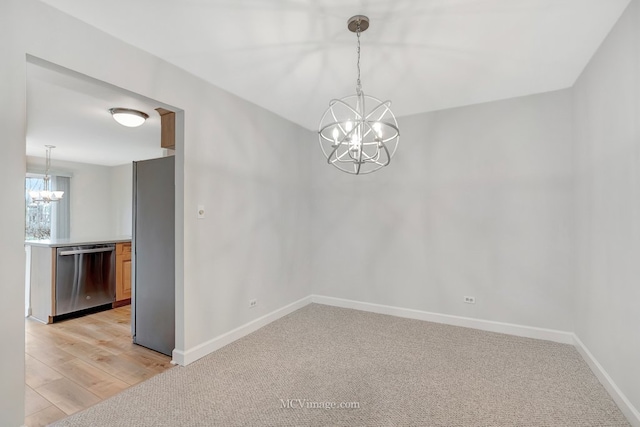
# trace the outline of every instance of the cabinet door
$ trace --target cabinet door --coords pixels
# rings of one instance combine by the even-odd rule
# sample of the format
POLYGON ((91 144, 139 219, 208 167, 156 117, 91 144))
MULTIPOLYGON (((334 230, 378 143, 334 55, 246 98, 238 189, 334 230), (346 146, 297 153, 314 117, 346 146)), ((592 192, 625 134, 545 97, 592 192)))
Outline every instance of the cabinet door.
POLYGON ((122 263, 123 274, 122 281, 122 295, 123 299, 131 299, 131 272, 132 270, 131 257, 129 253, 128 259, 124 259, 122 263))
POLYGON ((116 250, 116 302, 126 300, 131 298, 131 243, 118 243, 116 250))

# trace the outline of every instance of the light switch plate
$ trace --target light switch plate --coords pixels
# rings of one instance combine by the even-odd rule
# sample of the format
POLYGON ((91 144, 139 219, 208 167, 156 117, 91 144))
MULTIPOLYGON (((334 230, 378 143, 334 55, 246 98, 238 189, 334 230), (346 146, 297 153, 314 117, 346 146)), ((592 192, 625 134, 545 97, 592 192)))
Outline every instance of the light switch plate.
POLYGON ((204 205, 198 205, 197 216, 198 219, 202 219, 205 218, 205 209, 204 205))

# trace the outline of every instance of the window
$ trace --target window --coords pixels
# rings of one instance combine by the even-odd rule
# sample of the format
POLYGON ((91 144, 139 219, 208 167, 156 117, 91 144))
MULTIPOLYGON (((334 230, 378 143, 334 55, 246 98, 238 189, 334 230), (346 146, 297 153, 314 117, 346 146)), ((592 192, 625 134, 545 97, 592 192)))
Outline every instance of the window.
POLYGON ((37 203, 33 201, 30 195, 30 191, 39 191, 44 190, 44 175, 32 174, 28 174, 25 180, 25 202, 26 207, 25 218, 25 240, 45 240, 69 237, 69 225, 70 221, 69 208, 69 177, 51 176, 51 186, 52 190, 61 190, 65 191, 63 199, 57 202, 45 203, 37 203))
POLYGON ((25 193, 26 201, 26 221, 25 240, 39 240, 51 238, 51 203, 34 203, 30 195, 30 191, 39 191, 44 190, 44 181, 43 177, 34 177, 26 177, 25 193))

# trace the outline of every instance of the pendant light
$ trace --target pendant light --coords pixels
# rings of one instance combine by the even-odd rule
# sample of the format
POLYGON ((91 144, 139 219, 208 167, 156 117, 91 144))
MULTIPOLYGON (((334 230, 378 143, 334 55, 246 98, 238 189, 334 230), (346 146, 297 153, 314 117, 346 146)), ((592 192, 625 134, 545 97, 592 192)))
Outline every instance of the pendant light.
POLYGON ((40 191, 30 191, 29 194, 33 202, 39 203, 43 203, 56 202, 63 198, 64 192, 62 191, 52 191, 50 185, 50 178, 49 174, 51 161, 51 150, 56 147, 52 145, 45 145, 46 149, 46 162, 44 182, 44 189, 40 191))
POLYGON ((369 26, 369 18, 362 15, 355 15, 348 20, 348 29, 357 35, 357 72, 356 93, 341 99, 334 99, 330 101, 329 106, 321 118, 318 132, 320 145, 328 163, 347 173, 358 175, 370 173, 388 165, 396 151, 399 141, 399 128, 395 117, 390 108, 391 101, 382 101, 363 93, 360 77, 360 36, 369 26))

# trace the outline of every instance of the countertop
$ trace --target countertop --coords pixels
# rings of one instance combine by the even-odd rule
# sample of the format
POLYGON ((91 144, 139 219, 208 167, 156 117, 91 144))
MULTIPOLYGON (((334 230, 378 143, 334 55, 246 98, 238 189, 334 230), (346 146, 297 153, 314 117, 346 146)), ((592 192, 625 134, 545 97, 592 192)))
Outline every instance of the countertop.
POLYGON ((52 248, 57 247, 61 247, 86 245, 112 243, 131 242, 131 236, 118 236, 116 237, 105 238, 63 239, 39 240, 33 240, 25 241, 25 246, 50 247, 52 248))

